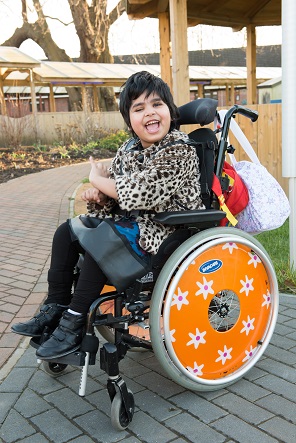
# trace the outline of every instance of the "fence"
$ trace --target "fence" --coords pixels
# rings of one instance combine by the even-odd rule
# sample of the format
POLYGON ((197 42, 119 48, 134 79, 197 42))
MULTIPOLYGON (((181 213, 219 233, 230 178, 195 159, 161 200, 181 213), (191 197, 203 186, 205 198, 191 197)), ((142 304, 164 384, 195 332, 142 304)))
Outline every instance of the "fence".
POLYGON ((125 127, 124 122, 119 112, 85 112, 58 112, 54 113, 50 112, 38 113, 35 118, 32 114, 19 118, 13 118, 0 115, 0 145, 4 147, 11 138, 15 139, 14 133, 19 134, 21 145, 32 145, 36 143, 47 144, 52 144, 56 142, 67 144, 72 141, 81 142, 85 143, 91 139, 96 139, 103 131, 122 129, 125 127))
MULTIPOLYGON (((16 136, 23 130, 22 143, 28 145, 38 142, 45 144, 51 144, 56 141, 66 143, 72 140, 78 141, 96 137, 100 131, 116 129, 123 129, 125 126, 122 118, 119 112, 94 113, 82 112, 59 112, 57 113, 38 113, 35 122, 32 115, 17 119, 12 119, 8 117, 0 115, 0 143, 2 146, 6 144, 7 136, 7 131, 11 133, 15 127, 16 136), (14 125, 18 120, 18 126, 14 125)), ((263 104, 249 106, 250 108, 258 111, 259 117, 257 122, 253 123, 248 119, 242 116, 237 115, 236 119, 245 134, 250 141, 261 162, 268 170, 279 182, 287 193, 288 189, 288 179, 282 177, 282 142, 281 137, 282 119, 281 104, 263 104)), ((235 139, 230 136, 230 141, 236 149, 235 153, 238 160, 246 159, 246 155, 242 151, 235 139)))

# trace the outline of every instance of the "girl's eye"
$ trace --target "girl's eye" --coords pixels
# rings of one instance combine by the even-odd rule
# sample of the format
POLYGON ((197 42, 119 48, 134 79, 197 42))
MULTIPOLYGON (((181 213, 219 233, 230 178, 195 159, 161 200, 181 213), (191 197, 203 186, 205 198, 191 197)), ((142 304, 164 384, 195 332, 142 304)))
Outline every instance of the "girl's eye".
POLYGON ((163 105, 162 104, 162 102, 157 102, 153 105, 156 107, 163 105))

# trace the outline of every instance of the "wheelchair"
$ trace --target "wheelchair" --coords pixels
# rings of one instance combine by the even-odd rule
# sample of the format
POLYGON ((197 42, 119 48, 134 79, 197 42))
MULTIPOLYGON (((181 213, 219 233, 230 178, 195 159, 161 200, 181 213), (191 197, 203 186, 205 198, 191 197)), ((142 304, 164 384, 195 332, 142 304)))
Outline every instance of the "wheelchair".
MULTIPOLYGON (((154 216, 157 222, 178 227, 175 231, 162 245, 157 255, 153 257, 151 272, 136 281, 122 292, 118 292, 114 287, 106 286, 99 299, 92 304, 87 317, 86 332, 79 351, 53 361, 43 361, 45 371, 54 377, 62 374, 68 365, 81 366, 79 395, 85 396, 88 366, 96 364, 96 356, 99 351, 101 369, 108 374, 107 388, 111 403, 111 424, 117 430, 126 429, 132 420, 135 406, 133 394, 120 375, 119 364, 129 350, 146 349, 153 351, 161 367, 170 379, 189 390, 198 391, 210 391, 224 388, 239 380, 254 366, 269 344, 277 320, 279 297, 276 276, 270 257, 256 238, 236 228, 219 226, 225 215, 211 189, 213 171, 221 182, 222 189, 227 189, 228 183, 222 175, 222 170, 226 152, 233 152, 234 148, 228 142, 228 133, 231 119, 238 113, 256 122, 258 113, 237 105, 228 110, 220 129, 214 131, 203 126, 212 123, 217 116, 217 101, 210 99, 199 99, 180 107, 180 124, 198 124, 202 126, 189 134, 190 138, 195 140, 201 171, 202 196, 206 209, 201 210, 159 213, 154 216), (104 338, 105 342, 101 346, 96 331, 104 338)), ((41 340, 46 339, 51 332, 46 329, 41 340)), ((31 339, 31 345, 36 347, 40 344, 31 339)))

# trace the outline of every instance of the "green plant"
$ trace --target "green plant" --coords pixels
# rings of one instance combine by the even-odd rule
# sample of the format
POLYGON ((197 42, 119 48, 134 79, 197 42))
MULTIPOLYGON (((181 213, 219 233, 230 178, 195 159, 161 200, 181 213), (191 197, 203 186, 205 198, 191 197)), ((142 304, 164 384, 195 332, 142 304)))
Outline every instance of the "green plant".
POLYGON ((276 272, 280 291, 296 294, 296 269, 291 269, 289 255, 289 221, 287 220, 284 225, 277 229, 272 231, 268 231, 258 235, 257 238, 267 251, 271 258, 276 272))
POLYGON ((38 143, 34 143, 33 146, 35 151, 36 150, 38 152, 46 152, 48 149, 47 145, 40 144, 39 141, 38 143))
POLYGON ((123 130, 120 130, 103 138, 99 140, 99 147, 104 149, 116 151, 123 142, 127 140, 130 136, 127 132, 123 130))

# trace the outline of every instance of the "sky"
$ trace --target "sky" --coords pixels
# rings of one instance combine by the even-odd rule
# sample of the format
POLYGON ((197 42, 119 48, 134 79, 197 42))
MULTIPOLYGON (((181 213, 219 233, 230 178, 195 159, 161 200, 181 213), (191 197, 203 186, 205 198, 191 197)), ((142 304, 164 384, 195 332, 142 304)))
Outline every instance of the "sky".
MULTIPOLYGON (((148 19, 130 21, 125 13, 111 26, 109 34, 109 45, 111 55, 138 54, 159 52, 158 19, 148 19)), ((188 47, 189 51, 205 49, 215 49, 246 46, 246 31, 234 32, 230 28, 199 25, 188 29, 188 47)), ((20 27, 22 23, 21 18, 21 0, 0 0, 0 44, 12 35, 16 27, 20 27)), ((57 20, 47 19, 53 38, 60 47, 64 49, 71 58, 79 57, 79 41, 73 24, 65 26, 57 20)), ((66 23, 70 23, 72 19, 67 0, 41 0, 45 14, 59 19, 66 23)), ((256 27, 257 46, 281 44, 281 27, 276 25, 271 27, 256 27)), ((44 60, 45 56, 42 49, 32 41, 22 43, 20 49, 35 58, 44 60)), ((109 9, 118 3, 118 0, 107 0, 109 9)), ((27 0, 28 7, 32 4, 32 0, 27 0)))

